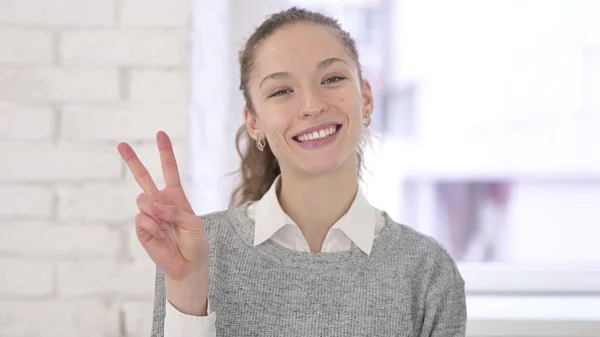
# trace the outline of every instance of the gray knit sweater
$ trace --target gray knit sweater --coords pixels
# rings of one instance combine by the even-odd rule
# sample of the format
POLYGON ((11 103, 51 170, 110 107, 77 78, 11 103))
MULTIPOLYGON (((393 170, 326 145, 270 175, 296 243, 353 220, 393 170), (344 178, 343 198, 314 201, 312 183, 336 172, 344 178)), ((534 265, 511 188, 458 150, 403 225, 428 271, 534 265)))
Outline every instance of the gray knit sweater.
MULTIPOLYGON (((204 215, 204 225, 210 242, 210 267, 209 300, 217 318, 216 325, 218 337, 263 336, 369 336, 453 337, 465 335, 466 313, 464 282, 453 260, 436 241, 406 226, 396 223, 385 213, 386 225, 375 240, 371 254, 367 255, 358 248, 339 253, 311 253, 292 251, 269 241, 253 247, 254 223, 246 214, 248 203, 232 210, 204 215)), ((156 276, 152 337, 163 337, 165 306, 164 273, 158 268, 156 276)))

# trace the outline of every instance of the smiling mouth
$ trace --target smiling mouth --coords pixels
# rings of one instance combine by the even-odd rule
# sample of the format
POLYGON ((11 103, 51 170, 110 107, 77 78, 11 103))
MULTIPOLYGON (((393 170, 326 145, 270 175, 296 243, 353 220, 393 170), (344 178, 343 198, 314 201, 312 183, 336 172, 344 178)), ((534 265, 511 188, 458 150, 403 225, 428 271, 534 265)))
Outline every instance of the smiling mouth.
POLYGON ((324 139, 336 134, 340 130, 342 126, 341 124, 336 124, 338 125, 333 125, 325 128, 293 137, 294 140, 301 143, 316 140, 324 139))

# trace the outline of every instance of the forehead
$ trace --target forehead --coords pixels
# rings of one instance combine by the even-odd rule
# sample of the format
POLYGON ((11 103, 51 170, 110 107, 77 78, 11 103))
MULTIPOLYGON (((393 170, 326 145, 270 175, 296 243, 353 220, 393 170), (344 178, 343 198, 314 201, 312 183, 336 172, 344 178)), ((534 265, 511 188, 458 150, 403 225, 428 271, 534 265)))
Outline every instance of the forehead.
POLYGON ((349 64, 353 63, 351 58, 341 41, 330 28, 320 25, 309 23, 298 23, 292 25, 286 26, 279 29, 261 43, 258 48, 254 60, 254 73, 257 75, 265 75, 272 72, 283 71, 294 72, 295 69, 302 69, 311 68, 315 69, 318 63, 328 58, 335 57, 345 60, 349 64))

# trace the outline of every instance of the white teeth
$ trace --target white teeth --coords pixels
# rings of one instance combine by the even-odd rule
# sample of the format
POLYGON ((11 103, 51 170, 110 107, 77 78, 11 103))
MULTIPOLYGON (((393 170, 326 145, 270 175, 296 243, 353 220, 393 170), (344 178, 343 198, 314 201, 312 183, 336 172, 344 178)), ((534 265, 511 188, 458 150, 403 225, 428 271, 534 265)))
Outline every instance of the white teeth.
POLYGON ((336 127, 334 126, 329 128, 328 128, 317 131, 311 132, 313 133, 308 133, 297 137, 299 141, 303 142, 306 141, 310 140, 321 139, 329 136, 335 133, 336 131, 336 127))

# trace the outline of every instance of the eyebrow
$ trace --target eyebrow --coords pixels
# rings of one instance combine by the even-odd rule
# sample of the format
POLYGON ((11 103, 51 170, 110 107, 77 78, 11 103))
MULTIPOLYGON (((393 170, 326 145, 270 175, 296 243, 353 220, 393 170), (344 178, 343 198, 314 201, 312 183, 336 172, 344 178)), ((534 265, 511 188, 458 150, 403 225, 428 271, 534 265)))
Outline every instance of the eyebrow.
MULTIPOLYGON (((259 87, 260 88, 266 80, 271 79, 282 79, 290 77, 291 75, 289 72, 285 71, 283 72, 276 72, 268 75, 260 82, 259 87)), ((342 59, 334 57, 331 58, 329 58, 322 61, 318 64, 317 69, 323 69, 330 66, 331 65, 336 62, 342 62, 346 64, 348 63, 342 59)))
POLYGON ((320 69, 326 68, 335 62, 341 62, 347 64, 347 62, 342 59, 334 57, 332 57, 320 62, 317 68, 320 69))

